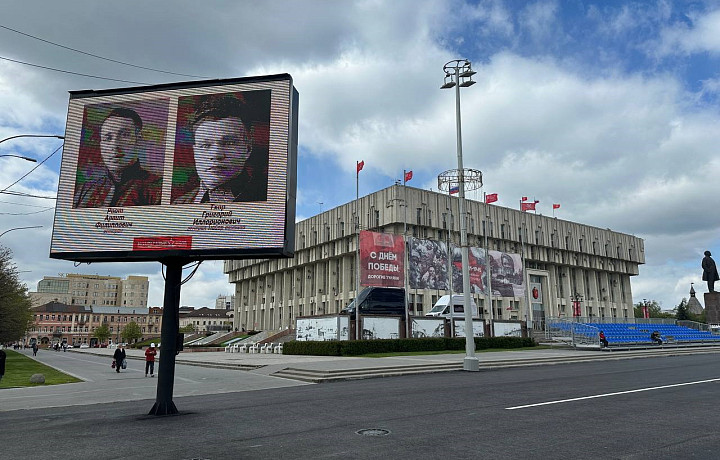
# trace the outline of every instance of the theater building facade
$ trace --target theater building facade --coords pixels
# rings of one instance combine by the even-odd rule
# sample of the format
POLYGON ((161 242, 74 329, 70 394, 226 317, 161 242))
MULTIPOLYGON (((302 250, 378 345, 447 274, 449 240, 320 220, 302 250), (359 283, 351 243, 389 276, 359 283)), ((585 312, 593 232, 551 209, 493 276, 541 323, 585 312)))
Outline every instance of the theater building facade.
MULTIPOLYGON (((336 314, 354 299, 356 291, 358 233, 355 216, 359 216, 359 229, 443 242, 460 246, 460 224, 457 197, 433 191, 395 185, 298 222, 295 231, 295 257, 287 259, 226 260, 223 269, 235 286, 234 327, 240 330, 276 330, 294 328, 297 316, 336 314)), ((489 302, 486 294, 472 293, 484 320, 521 320, 540 330, 546 318, 581 316, 585 318, 633 318, 631 279, 645 259, 643 239, 631 235, 542 215, 466 199, 468 243, 470 247, 509 254, 522 264, 523 292, 499 292, 495 288, 489 302)), ((451 292, 447 289, 409 288, 408 293, 409 315, 425 315, 440 297, 451 292)))

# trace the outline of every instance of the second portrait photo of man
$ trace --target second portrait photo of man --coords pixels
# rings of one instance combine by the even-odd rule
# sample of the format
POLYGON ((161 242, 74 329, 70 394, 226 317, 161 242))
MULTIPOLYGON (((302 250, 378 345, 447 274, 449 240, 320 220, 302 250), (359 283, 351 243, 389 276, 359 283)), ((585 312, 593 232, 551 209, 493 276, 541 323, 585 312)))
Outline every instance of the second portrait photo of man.
POLYGON ((259 90, 184 97, 178 98, 178 113, 171 200, 171 204, 188 204, 267 201, 270 102, 270 90, 259 90))

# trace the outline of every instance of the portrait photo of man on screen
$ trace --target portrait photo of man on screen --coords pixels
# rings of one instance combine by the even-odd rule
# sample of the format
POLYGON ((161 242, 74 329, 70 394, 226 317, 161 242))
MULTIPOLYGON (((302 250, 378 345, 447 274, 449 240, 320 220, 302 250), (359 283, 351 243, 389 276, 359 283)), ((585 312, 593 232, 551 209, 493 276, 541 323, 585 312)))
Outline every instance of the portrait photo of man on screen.
POLYGON ((217 203, 267 201, 270 90, 263 90, 184 97, 178 100, 178 118, 171 204, 217 203))
POLYGON ((167 100, 139 102, 137 108, 102 105, 85 107, 84 117, 73 204, 74 208, 118 207, 157 205, 161 204, 162 186, 163 149, 167 119, 167 100), (144 123, 141 113, 150 119, 150 123, 144 123), (151 134, 146 140, 143 135, 144 130, 151 134))

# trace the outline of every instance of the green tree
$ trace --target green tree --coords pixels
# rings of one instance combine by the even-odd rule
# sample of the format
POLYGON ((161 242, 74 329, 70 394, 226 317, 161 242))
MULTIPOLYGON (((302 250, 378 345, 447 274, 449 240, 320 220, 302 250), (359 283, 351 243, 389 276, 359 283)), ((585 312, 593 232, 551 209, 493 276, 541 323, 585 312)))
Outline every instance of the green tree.
POLYGON ((142 334, 140 326, 135 322, 131 320, 124 328, 122 332, 122 336, 125 341, 129 343, 134 342, 141 338, 142 334))
POLYGON ((179 329, 179 332, 184 333, 193 333, 195 332, 195 328, 193 324, 187 324, 187 325, 179 329))
POLYGON ((675 308, 673 317, 678 320, 685 320, 692 321, 700 323, 706 323, 706 312, 704 311, 698 315, 692 314, 688 308, 688 302, 686 298, 683 298, 681 302, 675 308))
POLYGON ((675 316, 677 320, 689 320, 689 314, 686 307, 686 302, 684 298, 676 308, 676 312, 675 316))
POLYGON ((12 252, 6 248, 0 248, 0 343, 13 342, 23 338, 32 320, 31 302, 27 292, 27 287, 19 281, 17 269, 12 260, 12 252))
POLYGON ((106 343, 109 338, 111 335, 109 328, 107 324, 102 324, 102 325, 96 328, 93 332, 94 336, 97 337, 101 344, 102 343, 106 343))
POLYGON ((653 300, 648 301, 644 300, 641 302, 637 302, 634 306, 634 314, 635 318, 644 318, 643 307, 647 306, 650 318, 669 318, 673 317, 673 314, 668 312, 663 312, 660 305, 657 301, 653 300))

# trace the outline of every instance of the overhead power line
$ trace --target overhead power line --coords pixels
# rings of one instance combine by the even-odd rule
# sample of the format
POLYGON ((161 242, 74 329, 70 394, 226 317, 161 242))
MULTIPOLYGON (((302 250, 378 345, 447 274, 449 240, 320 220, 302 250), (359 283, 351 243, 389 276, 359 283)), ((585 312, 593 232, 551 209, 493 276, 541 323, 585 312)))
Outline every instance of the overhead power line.
POLYGON ((14 202, 8 201, 4 201, 0 200, 0 203, 15 205, 20 206, 33 207, 40 208, 44 208, 44 206, 39 205, 35 205, 23 203, 14 202))
POLYGON ((149 85, 149 83, 110 78, 80 73, 76 72, 53 68, 49 67, 25 62, 4 57, 0 56, 0 59, 16 63, 48 70, 69 74, 81 76, 98 79, 127 83, 145 85, 149 85))
POLYGON ((0 191, 0 194, 6 194, 14 196, 25 197, 37 198, 46 199, 56 200, 58 198, 55 196, 43 196, 30 194, 21 192, 9 191, 0 191))
POLYGON ((211 78, 213 77, 201 76, 172 72, 133 64, 109 58, 84 51, 63 45, 11 28, 0 24, 0 28, 8 30, 30 38, 55 46, 99 59, 119 64, 141 69, 173 75, 195 78, 211 78))
POLYGON ((5 215, 20 216, 37 214, 51 210, 55 209, 55 207, 47 207, 47 208, 37 211, 30 212, 26 213, 8 213, 0 212, 0 215, 5 215))
POLYGON ((34 171, 53 156, 56 153, 60 150, 64 144, 57 148, 49 155, 34 167, 28 172, 17 180, 8 186, 4 188, 1 192, 7 192, 9 188, 16 184, 26 177, 34 171))

